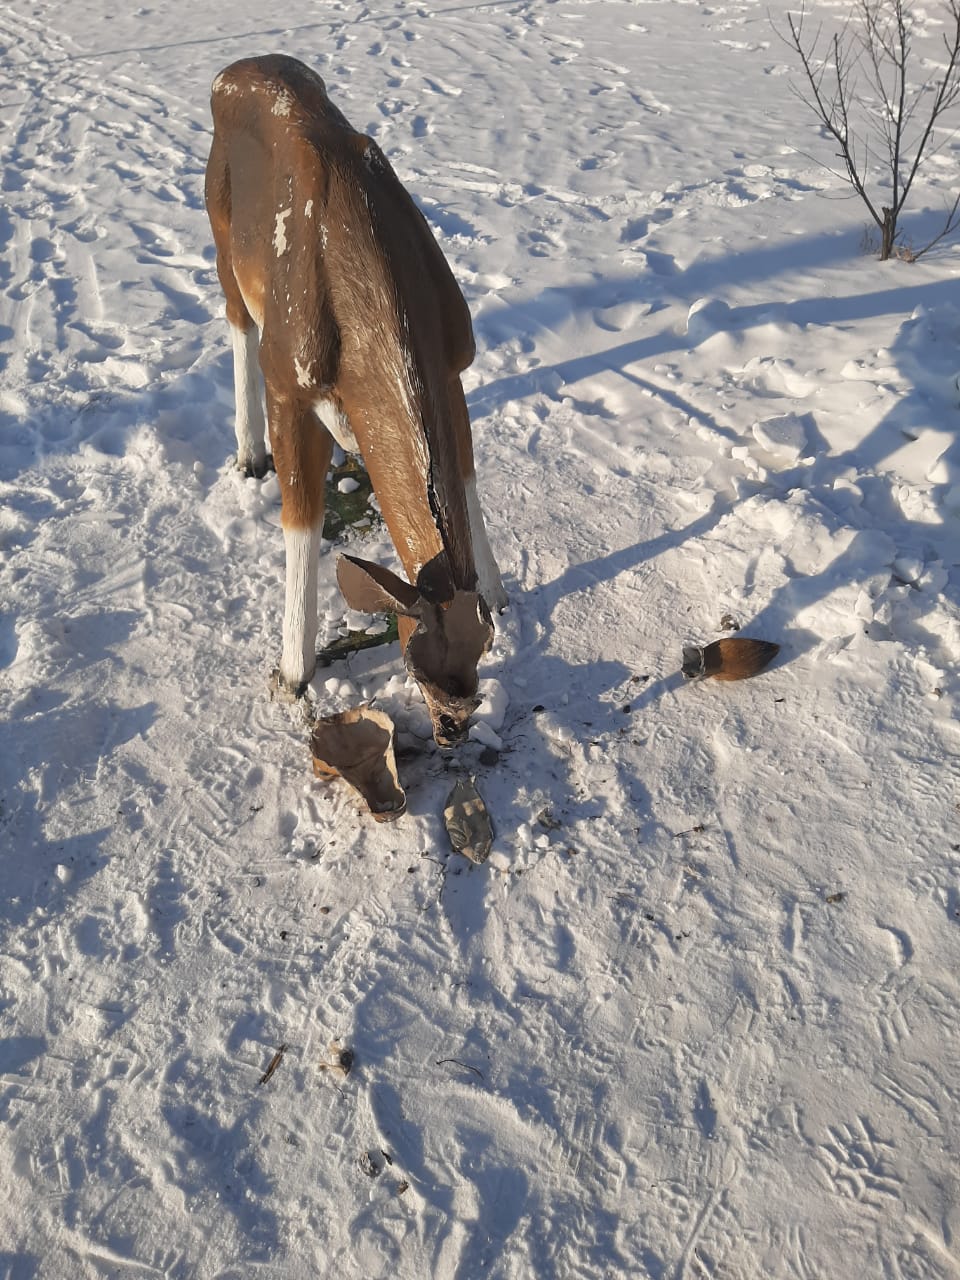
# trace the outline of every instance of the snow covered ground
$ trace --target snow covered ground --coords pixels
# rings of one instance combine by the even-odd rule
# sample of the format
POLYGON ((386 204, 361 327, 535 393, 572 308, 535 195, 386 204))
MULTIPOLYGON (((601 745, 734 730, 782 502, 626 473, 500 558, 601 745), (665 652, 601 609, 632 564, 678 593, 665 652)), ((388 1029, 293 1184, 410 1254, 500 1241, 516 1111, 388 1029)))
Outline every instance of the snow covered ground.
MULTIPOLYGON (((275 17, 247 0, 120 9, 99 0, 14 0, 2 10, 0 292, 0 1278, 130 1277, 679 1278, 837 1277, 943 1280, 960 1275, 960 616, 959 249, 882 265, 864 249, 864 211, 822 165, 832 154, 790 91, 796 75, 764 4, 542 0, 464 4, 290 0, 275 17), (512 602, 486 666, 486 728, 503 740, 497 764, 474 741, 449 760, 424 741, 424 713, 393 646, 317 672, 314 702, 327 712, 373 696, 400 724, 408 816, 379 828, 343 784, 313 779, 303 716, 267 696, 280 638, 283 569, 277 482, 245 480, 232 468, 232 373, 202 196, 212 77, 236 56, 291 52, 317 68, 352 124, 373 134, 432 222, 474 314, 479 356, 466 376, 482 490, 512 602), (726 615, 783 649, 769 672, 739 685, 681 681, 681 645, 718 638, 726 615), (440 811, 459 773, 474 774, 497 826, 494 854, 482 868, 449 851, 440 811)), ((960 142, 944 135, 905 227, 919 242, 960 180, 960 142)), ((344 620, 329 554, 320 567, 326 634, 344 620)), ((924 10, 921 51, 937 59, 936 5, 924 10)), ((379 530, 357 550, 390 559, 379 530)))

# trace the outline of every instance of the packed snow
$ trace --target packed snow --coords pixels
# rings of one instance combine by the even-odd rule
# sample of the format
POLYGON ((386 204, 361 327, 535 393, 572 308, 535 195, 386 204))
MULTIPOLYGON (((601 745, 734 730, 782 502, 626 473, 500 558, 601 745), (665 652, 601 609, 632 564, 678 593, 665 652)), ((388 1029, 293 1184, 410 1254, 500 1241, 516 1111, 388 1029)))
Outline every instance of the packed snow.
MULTIPOLYGON (((779 36, 785 0, 512 0, 435 6, 410 0, 246 3, 119 8, 99 1, 13 0, 1 11, 0 396, 0 1188, 0 1277, 4 1279, 344 1277, 669 1280, 850 1277, 944 1280, 960 1275, 960 555, 960 248, 946 241, 919 262, 877 261, 865 215, 797 96, 797 69, 779 36), (318 668, 305 706, 270 700, 282 629, 284 569, 277 478, 245 479, 234 467, 232 351, 202 198, 211 81, 234 58, 270 51, 296 55, 321 73, 338 108, 377 142, 430 221, 473 313, 479 355, 466 376, 482 504, 511 601, 481 671, 484 700, 465 745, 442 753, 394 643, 318 668), (381 827, 343 782, 312 776, 308 720, 369 700, 395 720, 408 814, 381 827), (782 646, 767 672, 736 684, 680 678, 681 648, 737 632, 782 646), (473 777, 496 828, 489 862, 476 867, 451 849, 441 814, 453 784, 473 777)), ((944 128, 904 223, 909 241, 930 239, 960 184, 960 140, 944 128)), ((397 565, 380 525, 321 558, 321 641, 383 621, 348 615, 333 574, 339 549, 397 565)), ((919 11, 918 76, 942 58, 937 5, 919 11)), ((848 12, 839 2, 813 10, 828 27, 848 12)))

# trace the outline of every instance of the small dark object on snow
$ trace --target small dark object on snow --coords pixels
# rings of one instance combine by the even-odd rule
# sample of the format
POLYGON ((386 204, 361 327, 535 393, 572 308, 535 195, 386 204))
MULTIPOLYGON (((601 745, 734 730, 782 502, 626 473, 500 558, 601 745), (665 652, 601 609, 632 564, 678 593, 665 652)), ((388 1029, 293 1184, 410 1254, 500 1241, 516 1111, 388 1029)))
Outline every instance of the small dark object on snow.
POLYGON ((363 1152, 358 1160, 358 1165, 361 1172, 371 1179, 378 1177, 381 1172, 381 1168, 371 1156, 368 1152, 363 1152))
POLYGON ((538 815, 537 821, 540 826, 547 830, 557 830, 562 827, 562 823, 554 817, 549 808, 544 808, 538 815))
POLYGON ((329 1052, 333 1061, 325 1062, 320 1064, 320 1070, 329 1070, 345 1078, 349 1073, 354 1064, 354 1053, 348 1048, 342 1048, 335 1039, 329 1046, 329 1052))
POLYGON ((394 745, 395 732, 393 723, 387 715, 368 707, 360 707, 324 717, 316 722, 311 740, 314 770, 318 776, 340 776, 359 792, 377 822, 389 821, 400 817, 405 811, 405 796, 398 779, 394 745))
POLYGON ((443 1058, 436 1061, 436 1065, 442 1065, 451 1063, 463 1069, 472 1073, 482 1080, 484 1079, 483 1073, 477 1068, 461 1061, 455 1058, 443 1058))
POLYGON ((731 631, 736 632, 740 630, 740 624, 736 617, 730 613, 725 613, 721 619, 720 629, 726 631, 731 631))
POLYGON ((492 825, 483 801, 471 779, 462 778, 455 785, 448 798, 443 815, 446 828, 453 848, 477 864, 483 863, 488 857, 493 841, 492 825))
POLYGON ((838 904, 844 901, 846 897, 845 891, 837 891, 826 896, 825 900, 827 904, 834 905, 838 904))
POLYGON ((342 1072, 345 1077, 349 1073, 354 1063, 354 1054, 350 1049, 344 1048, 334 1055, 336 1059, 334 1066, 338 1067, 342 1072))
POLYGON ((280 1065, 287 1050, 287 1044, 281 1044, 276 1052, 273 1056, 266 1070, 259 1080, 259 1084, 263 1085, 267 1083, 280 1065))
POLYGON ((771 642, 740 637, 717 640, 702 648, 691 646, 683 648, 682 675, 686 678, 712 677, 721 680, 739 680, 755 675, 767 667, 779 651, 779 645, 771 642))

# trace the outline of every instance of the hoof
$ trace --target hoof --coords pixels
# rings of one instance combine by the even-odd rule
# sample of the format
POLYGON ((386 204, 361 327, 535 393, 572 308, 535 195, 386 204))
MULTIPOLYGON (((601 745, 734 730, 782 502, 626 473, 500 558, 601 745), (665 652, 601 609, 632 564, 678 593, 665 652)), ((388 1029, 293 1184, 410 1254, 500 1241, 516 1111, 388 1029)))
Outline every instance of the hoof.
POLYGON ((244 460, 238 457, 235 463, 236 468, 247 478, 263 479, 268 473, 275 472, 275 466, 272 454, 266 454, 262 460, 244 460))
POLYGON ((309 681, 304 681, 294 685, 289 684, 281 675, 279 669, 275 669, 272 673, 270 679, 270 691, 271 701, 288 704, 293 704, 303 698, 309 686, 309 681))
POLYGON ((501 583, 486 590, 481 588, 480 593, 491 614, 496 615, 502 614, 507 608, 509 604, 509 598, 501 583))

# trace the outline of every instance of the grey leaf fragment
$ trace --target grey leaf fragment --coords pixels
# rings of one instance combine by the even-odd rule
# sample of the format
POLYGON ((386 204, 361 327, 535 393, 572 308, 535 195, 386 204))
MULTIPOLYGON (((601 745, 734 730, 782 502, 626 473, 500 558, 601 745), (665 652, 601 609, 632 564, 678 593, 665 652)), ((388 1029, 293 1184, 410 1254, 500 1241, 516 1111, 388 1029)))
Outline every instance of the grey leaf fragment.
POLYGON ((489 855, 493 839, 492 824, 484 803, 472 780, 464 778, 458 781, 449 795, 443 816, 445 824, 453 849, 478 864, 483 863, 489 855))

